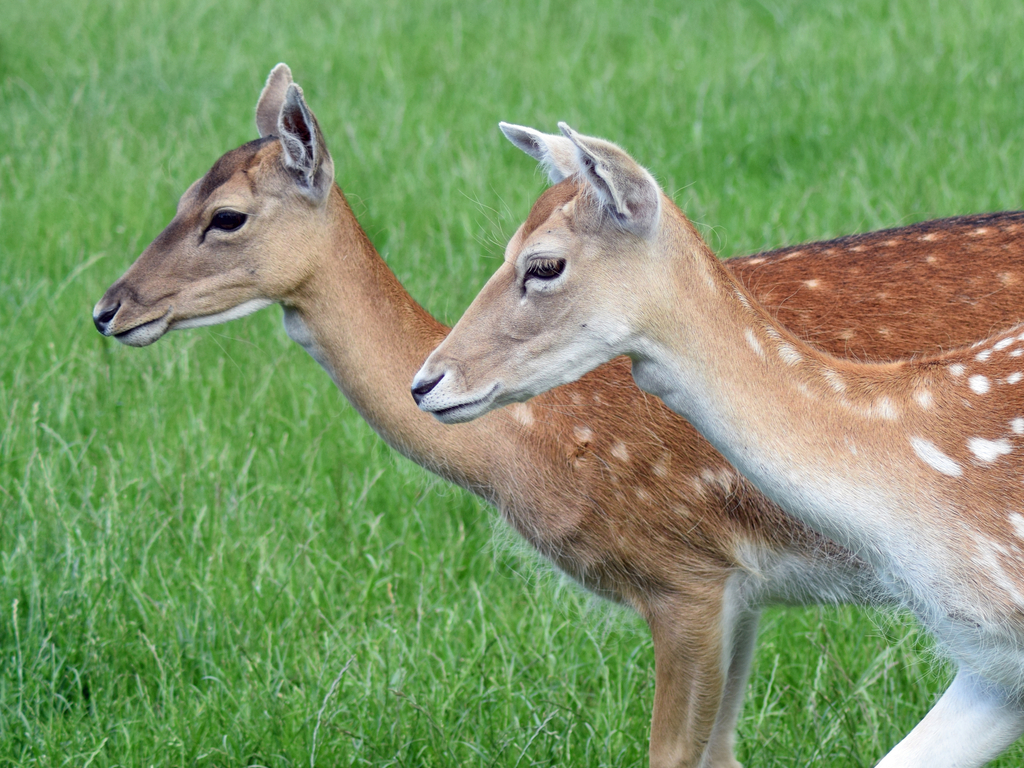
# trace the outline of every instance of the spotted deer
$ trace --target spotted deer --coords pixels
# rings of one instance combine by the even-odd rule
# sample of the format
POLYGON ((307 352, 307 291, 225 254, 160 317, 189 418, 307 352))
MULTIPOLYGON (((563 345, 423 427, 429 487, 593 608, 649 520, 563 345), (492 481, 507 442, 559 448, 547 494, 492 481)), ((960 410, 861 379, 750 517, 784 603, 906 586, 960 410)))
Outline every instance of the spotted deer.
MULTIPOLYGON (((446 423, 466 422, 506 403, 517 403, 564 384, 618 355, 629 355, 635 382, 693 424, 766 497, 817 532, 849 549, 872 566, 886 593, 914 612, 958 666, 953 683, 927 715, 880 763, 885 766, 978 766, 998 755, 1024 732, 1024 391, 1024 325, 993 333, 989 327, 1013 317, 990 315, 971 347, 886 362, 845 360, 813 346, 779 322, 778 313, 715 257, 695 228, 642 167, 613 143, 578 134, 563 123, 558 137, 503 123, 505 135, 548 168, 553 181, 509 243, 504 263, 412 381, 418 406, 446 423)), ((913 235, 923 246, 920 279, 906 286, 866 289, 866 297, 897 289, 909 312, 934 311, 926 263, 954 259, 969 263, 972 238, 991 238, 995 226, 982 219, 950 250, 944 249, 942 230, 919 230, 913 235)), ((635 474, 658 474, 657 462, 618 480, 625 495, 645 488, 635 474)), ((836 281, 845 253, 808 280, 836 281)), ((1012 283, 1018 276, 1000 271, 989 278, 1012 283)), ((948 346, 950 335, 931 342, 948 346)))
MULTIPOLYGON (((890 600, 865 562, 794 521, 747 484, 686 422, 633 386, 628 361, 620 358, 569 386, 458 427, 446 427, 416 408, 406 392, 413 373, 448 331, 410 298, 369 242, 333 179, 333 163, 317 122, 284 64, 272 72, 256 108, 260 138, 226 154, 182 196, 174 219, 94 307, 97 330, 133 347, 152 344, 170 330, 223 322, 275 303, 283 307, 286 332, 315 358, 382 438, 405 456, 495 504, 509 524, 556 566, 593 592, 637 610, 651 626, 656 661, 650 762, 654 766, 736 767, 733 738, 763 605, 844 602, 879 604, 890 600)), ((772 310, 821 346, 862 357, 883 357, 937 350, 988 330, 1000 318, 1017 318, 1024 293, 1024 213, 945 220, 731 260, 728 267, 772 310), (903 299, 912 284, 928 299, 910 310, 903 299)))

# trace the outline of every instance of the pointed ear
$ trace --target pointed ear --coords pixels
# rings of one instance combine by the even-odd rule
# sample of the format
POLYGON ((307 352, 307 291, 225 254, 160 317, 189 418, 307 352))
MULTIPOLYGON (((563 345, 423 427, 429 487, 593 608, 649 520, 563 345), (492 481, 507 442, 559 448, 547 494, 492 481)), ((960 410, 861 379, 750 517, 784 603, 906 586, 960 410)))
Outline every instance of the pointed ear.
POLYGON ((642 237, 651 237, 656 230, 660 214, 661 196, 659 187, 653 177, 624 151, 613 143, 579 134, 563 122, 558 124, 560 129, 567 139, 571 141, 576 150, 580 175, 595 191, 607 210, 622 227, 642 237))
POLYGON ((273 68, 261 93, 256 108, 256 125, 261 138, 276 134, 278 117, 284 101, 287 86, 293 82, 291 71, 285 63, 279 63, 273 68))
POLYGON ((532 128, 501 122, 499 126, 504 135, 517 147, 538 161, 548 175, 551 182, 556 184, 577 172, 578 164, 574 147, 571 141, 564 137, 542 133, 532 128))
POLYGON ((285 165, 294 172, 305 194, 316 202, 324 200, 329 193, 334 180, 333 163, 315 117, 304 101, 302 90, 297 84, 290 83, 287 87, 277 122, 277 134, 280 138, 285 165))

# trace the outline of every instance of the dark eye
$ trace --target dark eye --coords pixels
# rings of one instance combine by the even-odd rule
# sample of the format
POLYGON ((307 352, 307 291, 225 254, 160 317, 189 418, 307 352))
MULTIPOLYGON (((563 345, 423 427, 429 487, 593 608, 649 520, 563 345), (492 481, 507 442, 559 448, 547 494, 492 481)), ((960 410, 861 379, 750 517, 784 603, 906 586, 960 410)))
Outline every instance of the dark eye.
POLYGON ((223 210, 216 213, 213 218, 210 225, 210 229, 218 229, 226 231, 234 231, 241 227, 247 219, 246 215, 239 212, 228 210, 223 210))
POLYGON ((525 275, 527 279, 534 278, 545 280, 552 280, 562 274, 566 263, 564 259, 541 259, 530 262, 528 266, 525 275))

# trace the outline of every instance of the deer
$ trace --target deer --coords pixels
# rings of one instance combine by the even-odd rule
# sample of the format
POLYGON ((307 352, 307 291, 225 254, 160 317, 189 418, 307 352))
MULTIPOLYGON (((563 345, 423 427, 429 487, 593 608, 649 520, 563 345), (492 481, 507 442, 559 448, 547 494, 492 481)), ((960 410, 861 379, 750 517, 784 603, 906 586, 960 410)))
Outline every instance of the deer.
MULTIPOLYGON (((802 523, 869 563, 889 597, 913 611, 957 667, 953 682, 923 719, 880 761, 880 766, 979 766, 999 755, 1024 732, 1024 390, 1024 327, 1007 321, 1001 330, 981 329, 971 344, 883 361, 854 360, 834 355, 786 328, 735 273, 728 271, 650 173, 615 143, 581 134, 559 122, 560 136, 504 123, 499 126, 512 143, 540 162, 552 180, 506 248, 504 262, 413 379, 412 394, 421 409, 447 424, 465 423, 503 405, 522 403, 624 354, 631 360, 634 381, 692 424, 762 494, 802 523)), ((944 251, 938 231, 919 234, 936 259, 969 259, 971 237, 991 234, 981 221, 953 251, 944 251)), ((642 486, 633 478, 622 478, 623 494, 642 486)), ((916 310, 928 301, 903 293, 916 310)))
MULTIPOLYGON (((759 615, 765 605, 821 603, 894 604, 868 563, 787 515, 750 486, 688 423, 634 386, 627 358, 619 358, 572 384, 466 424, 448 427, 417 408, 407 395, 410 378, 449 331, 408 294, 371 244, 334 179, 334 164, 319 124, 286 64, 271 71, 255 109, 259 138, 226 153, 182 195, 173 219, 94 306, 92 319, 100 333, 135 348, 155 343, 169 331, 223 323, 275 304, 282 306, 285 332, 314 358, 383 440, 407 458, 485 499, 542 556, 589 591, 639 613, 653 637, 655 683, 649 755, 650 765, 736 768, 735 731, 755 645, 759 615)), ((939 350, 988 331, 1001 318, 1018 320, 1024 293, 1024 253, 1024 212, 942 220, 732 259, 727 266, 767 306, 821 346, 861 358, 878 359, 939 350), (930 299, 909 311, 903 299, 913 285, 930 299)))

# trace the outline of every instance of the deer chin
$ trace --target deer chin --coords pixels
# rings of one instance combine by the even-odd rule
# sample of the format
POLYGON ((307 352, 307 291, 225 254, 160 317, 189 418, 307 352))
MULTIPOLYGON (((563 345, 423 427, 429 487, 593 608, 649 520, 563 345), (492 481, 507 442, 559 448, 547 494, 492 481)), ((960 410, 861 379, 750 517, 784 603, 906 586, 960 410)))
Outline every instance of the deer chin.
POLYGON ((216 325, 246 316, 275 303, 272 299, 253 299, 226 310, 211 314, 178 319, 173 317, 174 307, 170 305, 161 316, 141 323, 127 330, 111 334, 120 343, 134 347, 143 347, 154 343, 169 331, 216 325))
POLYGON ((221 324, 249 315, 276 303, 270 299, 260 298, 246 301, 231 308, 220 312, 175 320, 169 325, 169 330, 180 330, 221 324))
POLYGON ((421 409, 431 414, 439 421, 445 424, 453 424, 469 422, 506 403, 498 401, 497 397, 501 389, 500 383, 496 383, 481 397, 471 398, 458 402, 455 397, 449 396, 431 398, 432 392, 418 405, 421 409))
POLYGON ((170 308, 164 314, 157 318, 140 324, 128 330, 112 334, 119 343, 134 347, 142 347, 147 346, 157 341, 170 329, 170 308))

